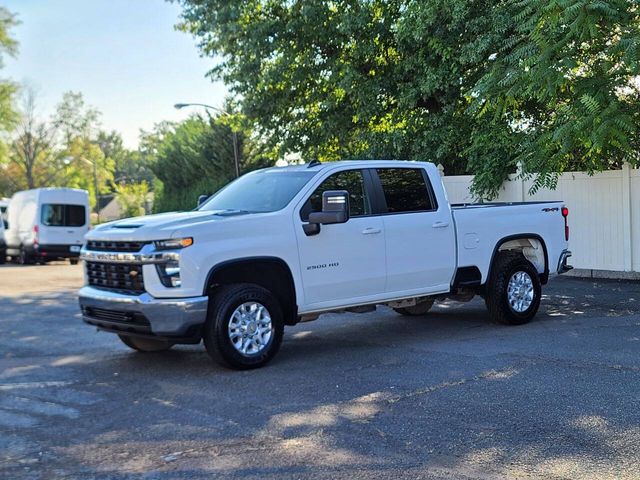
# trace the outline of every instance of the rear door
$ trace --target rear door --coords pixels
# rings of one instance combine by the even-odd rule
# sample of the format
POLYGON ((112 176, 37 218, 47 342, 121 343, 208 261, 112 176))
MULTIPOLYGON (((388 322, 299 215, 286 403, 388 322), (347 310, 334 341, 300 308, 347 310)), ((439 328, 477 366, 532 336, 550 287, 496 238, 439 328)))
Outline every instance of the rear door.
POLYGON ((334 173, 326 177, 295 213, 294 221, 299 251, 300 266, 305 299, 305 311, 362 302, 369 298, 384 294, 386 273, 383 222, 381 216, 373 216, 372 182, 370 172, 362 169, 352 169, 334 173), (302 229, 311 211, 321 211, 322 193, 328 190, 347 190, 350 195, 350 218, 345 224, 321 225, 321 231, 317 235, 307 236, 302 229))
POLYGON ((374 171, 375 182, 379 193, 383 200, 383 217, 386 245, 387 273, 386 292, 399 294, 448 292, 456 260, 455 232, 448 203, 439 206, 425 168, 397 168, 379 168, 374 171))
POLYGON ((84 235, 87 230, 87 213, 85 205, 62 203, 58 203, 53 201, 50 203, 43 203, 40 208, 39 227, 39 242, 44 245, 69 245, 73 251, 82 244, 84 235))

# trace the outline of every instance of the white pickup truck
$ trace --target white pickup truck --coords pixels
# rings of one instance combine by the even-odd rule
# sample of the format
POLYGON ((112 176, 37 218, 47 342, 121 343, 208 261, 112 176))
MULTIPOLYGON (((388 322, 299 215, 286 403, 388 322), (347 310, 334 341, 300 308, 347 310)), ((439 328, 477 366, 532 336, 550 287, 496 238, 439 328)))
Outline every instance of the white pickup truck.
POLYGON ((425 315, 436 299, 449 297, 464 301, 481 294, 494 321, 509 325, 526 323, 538 312, 542 286, 551 275, 568 270, 568 210, 562 202, 450 205, 437 168, 431 163, 391 161, 350 161, 322 164, 318 161, 305 165, 265 169, 246 174, 219 191, 193 211, 132 218, 101 225, 88 233, 80 257, 85 261, 86 285, 78 294, 84 322, 117 334, 127 346, 143 352, 167 350, 175 344, 204 342, 207 352, 219 363, 236 369, 262 366, 276 354, 282 341, 284 326, 315 319, 324 312, 369 311, 383 304, 404 315, 425 315))

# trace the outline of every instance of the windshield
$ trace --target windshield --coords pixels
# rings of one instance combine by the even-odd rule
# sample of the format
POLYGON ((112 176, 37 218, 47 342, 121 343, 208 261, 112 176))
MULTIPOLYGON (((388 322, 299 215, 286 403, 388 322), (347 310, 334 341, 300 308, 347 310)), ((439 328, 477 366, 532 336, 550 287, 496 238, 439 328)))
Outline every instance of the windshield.
POLYGON ((272 212, 284 208, 309 180, 314 176, 316 172, 300 171, 294 171, 282 169, 271 169, 249 173, 237 179, 215 194, 198 209, 202 211, 218 210, 257 213, 272 212))

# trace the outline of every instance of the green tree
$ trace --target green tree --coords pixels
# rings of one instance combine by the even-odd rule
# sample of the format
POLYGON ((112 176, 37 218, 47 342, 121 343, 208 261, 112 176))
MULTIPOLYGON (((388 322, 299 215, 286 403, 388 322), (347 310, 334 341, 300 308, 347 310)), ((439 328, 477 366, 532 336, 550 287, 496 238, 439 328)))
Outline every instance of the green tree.
POLYGON ((35 90, 28 87, 24 89, 22 109, 20 113, 20 120, 13 136, 7 161, 9 170, 15 172, 11 179, 14 186, 14 190, 34 188, 47 185, 54 181, 64 168, 63 157, 56 149, 56 130, 54 126, 47 122, 39 120, 37 113, 35 90))
POLYGON ((131 217, 143 215, 145 214, 145 205, 148 199, 149 191, 149 185, 145 182, 137 183, 121 184, 117 186, 116 195, 117 200, 122 210, 124 217, 131 217))
MULTIPOLYGON (((4 79, 0 79, 0 133, 12 130, 15 126, 18 118, 14 105, 15 96, 17 91, 17 87, 15 83, 4 79)), ((0 6, 0 71, 3 66, 3 60, 6 55, 15 56, 17 52, 17 43, 11 35, 11 29, 18 23, 14 15, 9 12, 6 8, 0 6)), ((0 135, 0 165, 6 162, 7 149, 6 144, 0 135)))
POLYGON ((18 125, 12 134, 8 156, 3 165, 8 180, 4 194, 10 194, 18 190, 52 186, 79 188, 89 190, 92 206, 96 205, 98 195, 111 192, 114 178, 115 161, 105 156, 92 136, 92 132, 96 132, 98 113, 93 109, 85 107, 81 94, 65 94, 52 119, 43 121, 37 114, 36 95, 34 89, 26 87, 23 91, 23 102, 18 125), (98 192, 95 191, 96 177, 98 192))
MULTIPOLYGON (((151 159, 152 169, 163 185, 154 202, 156 211, 179 210, 190 209, 194 207, 198 196, 202 194, 212 194, 235 177, 232 129, 216 116, 206 120, 199 116, 193 116, 178 124, 163 123, 157 126, 154 132, 142 132, 140 146, 141 154, 151 159)), ((272 160, 264 154, 247 132, 239 132, 238 140, 241 162, 240 167, 241 173, 272 164, 272 160)))
POLYGON ((368 0, 270 1, 178 0, 183 9, 181 28, 197 37, 202 53, 217 59, 211 75, 222 79, 241 100, 241 110, 280 155, 299 151, 304 159, 395 158, 430 160, 444 165, 448 173, 476 173, 475 189, 477 196, 492 197, 520 159, 528 172, 542 172, 536 185, 553 184, 552 173, 570 167, 592 169, 609 167, 612 158, 630 157, 638 142, 640 103, 632 77, 638 74, 638 3, 627 0, 467 0, 368 0))
POLYGON ((113 160, 114 164, 114 170, 113 174, 116 184, 134 184, 145 183, 151 186, 156 178, 148 163, 148 158, 138 150, 130 150, 124 147, 122 137, 120 133, 116 131, 100 131, 97 136, 95 142, 99 147, 105 158, 113 160))
MULTIPOLYGON (((519 0, 506 2, 503 8, 509 13, 503 42, 493 55, 474 88, 472 110, 482 118, 507 121, 516 133, 518 147, 515 158, 523 163, 526 172, 538 172, 533 189, 554 184, 558 173, 572 169, 593 171, 619 167, 624 160, 638 164, 640 146, 640 6, 636 0, 519 0)), ((490 188, 487 183, 477 182, 476 187, 479 191, 490 188)))

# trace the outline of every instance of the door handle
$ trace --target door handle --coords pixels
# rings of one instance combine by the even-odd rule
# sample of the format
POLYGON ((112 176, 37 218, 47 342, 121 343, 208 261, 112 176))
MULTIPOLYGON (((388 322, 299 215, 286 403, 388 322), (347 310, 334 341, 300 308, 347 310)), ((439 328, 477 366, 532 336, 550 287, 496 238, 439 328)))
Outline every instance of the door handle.
POLYGON ((367 235, 378 234, 382 232, 383 231, 379 228, 365 228, 362 232, 363 235, 367 235))
POLYGON ((432 224, 432 228, 444 228, 449 226, 449 222, 448 222, 439 221, 432 224))

